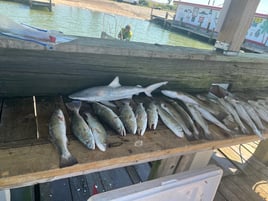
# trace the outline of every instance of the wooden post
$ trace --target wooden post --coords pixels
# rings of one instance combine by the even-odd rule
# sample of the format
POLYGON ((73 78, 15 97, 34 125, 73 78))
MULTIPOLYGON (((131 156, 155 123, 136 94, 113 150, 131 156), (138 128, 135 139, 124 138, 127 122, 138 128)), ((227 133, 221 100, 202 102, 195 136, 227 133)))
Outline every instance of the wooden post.
POLYGON ((264 140, 262 140, 259 144, 254 153, 254 156, 258 158, 258 160, 259 160, 266 165, 268 165, 268 139, 264 140))
POLYGON ((223 8, 222 8, 217 27, 217 31, 219 31, 218 37, 215 46, 216 48, 224 50, 226 53, 239 52, 241 46, 245 38, 245 36, 249 28, 260 0, 225 0, 223 8))
POLYGON ((205 151, 202 151, 186 155, 183 155, 178 164, 174 173, 177 173, 190 170, 194 170, 200 168, 206 167, 207 166, 210 159, 212 155, 213 151, 214 150, 209 150, 205 151))

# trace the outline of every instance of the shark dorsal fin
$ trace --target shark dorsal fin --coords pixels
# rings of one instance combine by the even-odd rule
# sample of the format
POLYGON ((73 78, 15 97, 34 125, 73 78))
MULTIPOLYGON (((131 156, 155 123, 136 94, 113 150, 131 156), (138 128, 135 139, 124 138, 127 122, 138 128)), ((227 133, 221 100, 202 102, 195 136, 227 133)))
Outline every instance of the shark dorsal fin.
POLYGON ((117 75, 112 82, 107 86, 109 86, 114 88, 119 87, 121 86, 119 82, 119 78, 117 75))

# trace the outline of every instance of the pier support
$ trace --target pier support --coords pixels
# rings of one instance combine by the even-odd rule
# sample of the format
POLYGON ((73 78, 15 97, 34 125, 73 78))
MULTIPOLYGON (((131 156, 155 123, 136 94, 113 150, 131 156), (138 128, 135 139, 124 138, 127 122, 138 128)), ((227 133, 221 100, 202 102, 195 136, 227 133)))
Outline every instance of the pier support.
POLYGON ((227 54, 234 53, 238 53, 243 42, 246 34, 249 28, 255 13, 260 0, 225 0, 224 5, 222 9, 219 17, 219 21, 216 29, 219 33, 215 46, 218 49, 224 50, 227 54))

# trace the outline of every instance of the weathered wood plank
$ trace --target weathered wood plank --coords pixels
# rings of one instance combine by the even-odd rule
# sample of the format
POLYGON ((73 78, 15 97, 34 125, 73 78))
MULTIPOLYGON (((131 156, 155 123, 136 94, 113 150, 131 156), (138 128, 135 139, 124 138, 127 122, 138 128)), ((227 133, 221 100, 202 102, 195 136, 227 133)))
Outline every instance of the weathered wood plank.
POLYGON ((143 182, 148 180, 149 174, 151 169, 151 165, 150 167, 149 163, 140 163, 142 164, 138 164, 134 165, 135 168, 138 174, 142 181, 143 182))
POLYGON ((207 90, 212 83, 231 82, 234 91, 243 91, 254 90, 267 91, 268 70, 267 65, 268 61, 268 57, 263 55, 243 54, 236 57, 229 57, 218 55, 211 51, 200 50, 188 48, 165 46, 156 46, 151 44, 135 43, 123 43, 119 41, 115 41, 89 38, 81 38, 70 43, 62 44, 58 45, 54 51, 36 50, 35 48, 27 47, 26 43, 19 41, 5 42, 9 45, 2 45, 6 40, 1 41, 0 46, 9 48, 0 48, 0 59, 1 63, 0 72, 0 96, 10 96, 55 95, 61 94, 66 95, 78 90, 89 87, 108 84, 116 75, 120 76, 122 85, 135 85, 139 84, 145 86, 155 82, 164 81, 170 81, 166 88, 186 91, 199 92, 203 92, 207 90), (24 48, 12 48, 12 42, 26 45, 24 48))
POLYGON ((125 168, 115 168, 117 169, 113 169, 100 172, 101 179, 104 187, 105 191, 107 191, 119 188, 126 186, 132 185, 133 184, 125 168))
POLYGON ((33 101, 32 96, 28 98, 21 98, 5 99, 3 103, 1 117, 1 121, 0 128, 1 132, 0 139, 0 147, 9 144, 14 144, 21 140, 37 139, 36 138, 37 131, 35 119, 33 105, 33 101))
POLYGON ((69 201, 73 201, 72 199, 72 195, 70 189, 70 187, 68 179, 62 179, 51 182, 42 184, 40 184, 40 193, 41 191, 40 197, 40 201, 57 201, 62 200, 69 201))
POLYGON ((24 200, 31 201, 35 201, 34 186, 29 186, 25 187, 12 189, 10 190, 12 201, 19 201, 24 200))
POLYGON ((85 175, 80 175, 82 176, 78 176, 69 178, 69 182, 71 191, 72 199, 74 201, 83 201, 87 200, 90 196, 90 190, 87 183, 87 179, 85 175))
POLYGON ((105 189, 102 182, 101 177, 99 172, 94 172, 96 173, 92 173, 85 175, 85 176, 87 180, 88 187, 90 192, 90 196, 95 195, 93 194, 105 192, 105 189))
POLYGON ((125 167, 125 168, 131 180, 132 184, 136 184, 141 182, 142 181, 137 172, 136 171, 135 167, 133 166, 129 166, 125 167))
POLYGON ((1 184, 0 188, 5 188, 29 185, 42 182, 79 175, 83 174, 141 163, 149 161, 162 159, 178 155, 185 155, 185 154, 203 150, 210 150, 224 146, 228 146, 240 143, 257 140, 256 135, 242 136, 220 140, 214 140, 212 141, 202 140, 190 142, 184 139, 179 139, 168 130, 164 129, 163 130, 153 131, 149 131, 142 137, 143 145, 142 147, 134 147, 136 141, 142 139, 138 136, 130 135, 124 138, 116 135, 109 136, 108 140, 108 144, 113 143, 120 143, 121 145, 117 147, 111 147, 105 152, 101 152, 97 150, 90 151, 83 146, 76 140, 71 140, 70 143, 69 148, 71 152, 78 160, 79 164, 73 166, 60 169, 58 166, 58 154, 52 144, 45 144, 32 146, 1 150, 0 155, 0 184, 1 184))

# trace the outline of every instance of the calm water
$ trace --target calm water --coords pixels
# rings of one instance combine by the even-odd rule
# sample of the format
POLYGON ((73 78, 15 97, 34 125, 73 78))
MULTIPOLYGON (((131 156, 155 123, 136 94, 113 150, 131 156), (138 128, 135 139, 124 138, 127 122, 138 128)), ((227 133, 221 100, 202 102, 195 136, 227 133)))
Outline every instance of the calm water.
POLYGON ((133 32, 133 36, 132 41, 140 42, 164 44, 176 46, 183 46, 200 48, 205 49, 212 49, 212 46, 202 42, 194 40, 179 34, 162 29, 161 27, 153 23, 143 20, 129 18, 116 15, 105 14, 98 12, 94 12, 87 9, 76 8, 63 5, 55 5, 52 12, 49 12, 46 8, 38 9, 30 9, 29 6, 17 3, 2 1, 0 1, 0 13, 14 20, 14 21, 23 23, 41 28, 61 31, 65 34, 91 37, 95 37, 99 38, 102 31, 103 31, 115 37, 121 28, 127 24, 131 24, 133 32))

